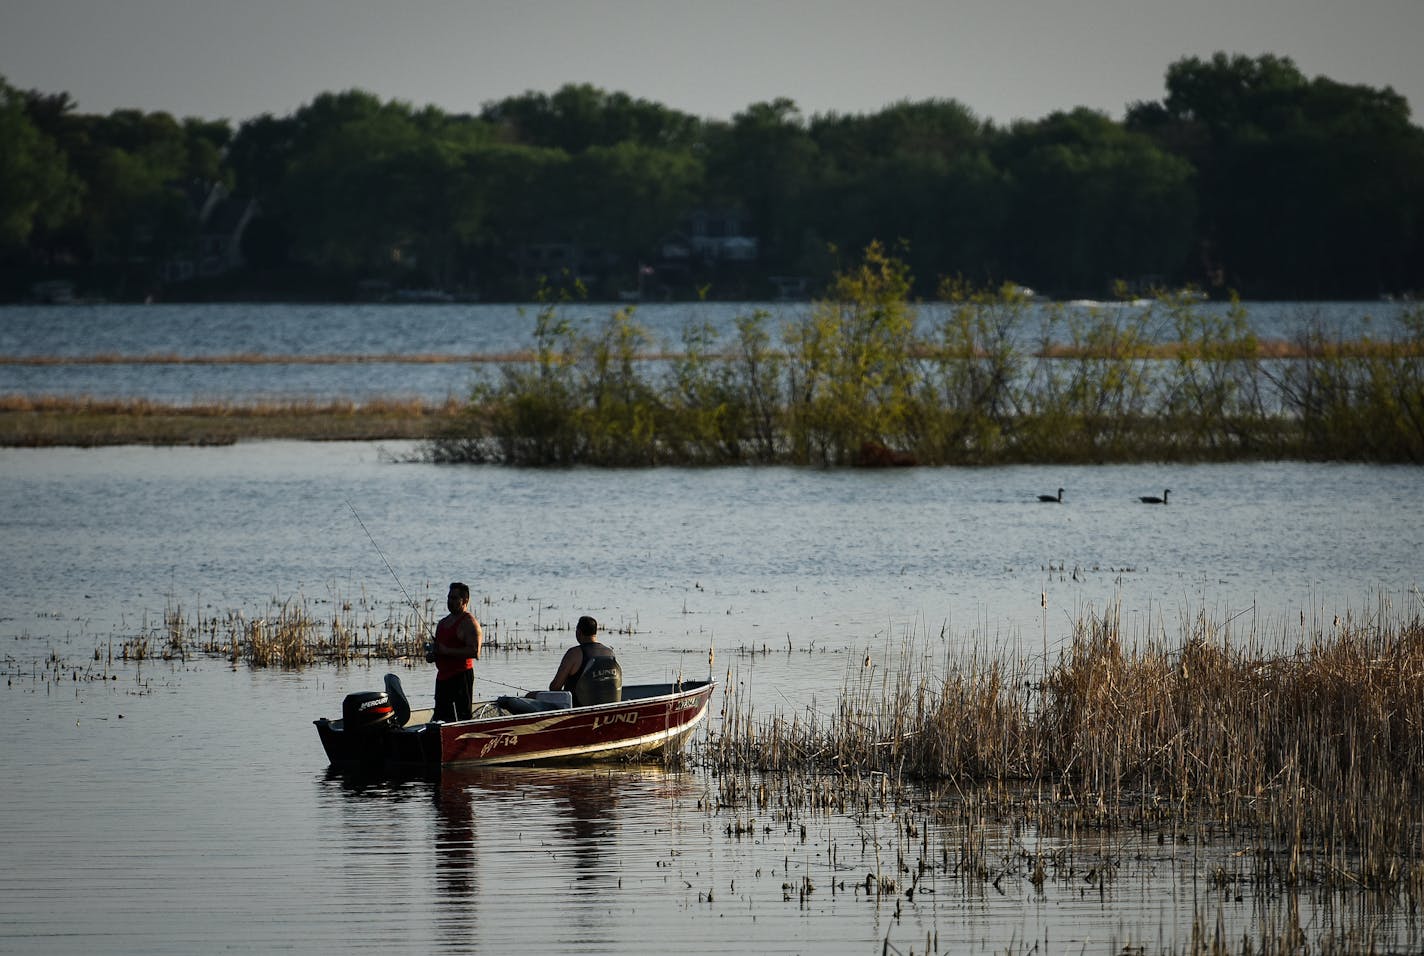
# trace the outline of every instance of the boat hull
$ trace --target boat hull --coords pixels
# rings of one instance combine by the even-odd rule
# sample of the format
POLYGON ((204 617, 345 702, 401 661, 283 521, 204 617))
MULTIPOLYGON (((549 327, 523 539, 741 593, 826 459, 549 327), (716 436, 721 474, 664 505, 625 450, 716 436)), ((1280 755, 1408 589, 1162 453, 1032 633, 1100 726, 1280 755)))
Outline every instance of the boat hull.
POLYGON ((680 685, 645 685, 624 688, 624 700, 615 703, 443 724, 439 726, 442 766, 461 767, 542 762, 566 762, 637 758, 680 748, 705 715, 714 685, 711 681, 680 685))
MULTIPOLYGON (((584 707, 538 710, 531 713, 505 713, 457 722, 418 722, 429 717, 423 713, 414 714, 408 726, 358 734, 345 732, 342 721, 321 719, 314 722, 332 766, 384 770, 456 768, 503 765, 640 759, 679 750, 705 717, 716 682, 702 681, 625 687, 621 702, 584 707)), ((495 711, 494 705, 481 705, 479 711, 495 711)))

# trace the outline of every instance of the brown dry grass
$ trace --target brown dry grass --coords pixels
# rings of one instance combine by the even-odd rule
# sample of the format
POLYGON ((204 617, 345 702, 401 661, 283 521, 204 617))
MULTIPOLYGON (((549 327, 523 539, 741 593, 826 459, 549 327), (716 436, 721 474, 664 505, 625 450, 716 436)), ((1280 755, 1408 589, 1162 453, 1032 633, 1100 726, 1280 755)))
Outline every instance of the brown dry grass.
MULTIPOLYGON (((312 354, 227 353, 207 355, 197 355, 174 353, 143 353, 139 354, 103 353, 77 356, 55 355, 16 356, 0 356, 0 365, 13 365, 42 367, 66 365, 273 365, 426 364, 513 364, 534 362, 536 355, 532 350, 517 350, 508 352, 460 354, 438 353, 312 354)), ((640 360, 663 361, 678 358, 677 353, 651 351, 639 356, 640 360)))
POLYGON ((919 646, 904 647, 896 667, 857 667, 834 712, 753 717, 738 699, 730 702, 722 730, 708 742, 707 761, 729 780, 764 771, 835 775, 848 780, 878 779, 892 790, 915 783, 959 794, 949 805, 975 808, 1003 819, 1030 820, 1045 833, 1124 828, 1163 833, 1182 828, 1229 835, 1250 848, 1255 877, 1291 885, 1354 886, 1418 897, 1424 886, 1424 623, 1416 612, 1400 619, 1336 620, 1332 625, 1278 636, 1251 631, 1243 636, 1200 618, 1172 649, 1150 641, 1139 647, 1123 639, 1117 613, 1078 622, 1067 649, 1044 670, 1037 662, 972 655, 937 663, 919 646), (1299 647, 1293 652, 1268 652, 1265 647, 1299 647))
POLYGON ((444 434, 465 412, 465 404, 452 399, 439 403, 400 399, 377 399, 366 401, 306 401, 249 403, 217 402, 170 404, 144 399, 103 399, 51 397, 0 396, 0 445, 24 447, 95 446, 130 444, 167 445, 222 445, 246 439, 353 440, 428 439, 444 434))

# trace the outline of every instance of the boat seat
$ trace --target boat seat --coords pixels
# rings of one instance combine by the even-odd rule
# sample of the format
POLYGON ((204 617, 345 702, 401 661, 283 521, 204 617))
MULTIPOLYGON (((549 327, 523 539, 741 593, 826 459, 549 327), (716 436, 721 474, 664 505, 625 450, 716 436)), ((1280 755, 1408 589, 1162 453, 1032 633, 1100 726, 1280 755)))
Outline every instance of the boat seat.
POLYGON ((541 711, 567 711, 571 696, 569 691, 562 691, 557 694, 551 694, 546 697, 542 691, 539 697, 500 697, 496 702, 500 708, 514 714, 537 714, 541 711))
POLYGON ((500 696, 495 703, 502 709, 513 714, 526 714, 566 708, 555 702, 524 697, 500 696))

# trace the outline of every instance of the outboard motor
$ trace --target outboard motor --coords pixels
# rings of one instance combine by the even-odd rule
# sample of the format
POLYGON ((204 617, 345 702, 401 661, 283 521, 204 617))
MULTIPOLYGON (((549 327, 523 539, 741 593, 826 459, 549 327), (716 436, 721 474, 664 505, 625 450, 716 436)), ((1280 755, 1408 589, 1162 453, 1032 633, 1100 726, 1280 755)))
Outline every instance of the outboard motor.
POLYGON ((395 711, 388 694, 384 691, 371 691, 348 694, 342 704, 343 728, 348 733, 359 734, 374 733, 392 728, 395 711))

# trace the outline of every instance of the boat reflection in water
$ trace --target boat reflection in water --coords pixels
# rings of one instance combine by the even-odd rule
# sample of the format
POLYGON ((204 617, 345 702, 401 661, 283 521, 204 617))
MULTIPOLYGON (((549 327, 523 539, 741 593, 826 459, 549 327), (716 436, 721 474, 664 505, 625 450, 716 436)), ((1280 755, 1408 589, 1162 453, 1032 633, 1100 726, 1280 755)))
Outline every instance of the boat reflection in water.
POLYGON ((449 943, 456 951, 504 951, 533 942, 545 948, 597 944, 591 951, 639 951, 631 942, 681 914, 691 891, 675 861, 701 859, 680 836, 688 809, 704 792, 698 773, 651 764, 607 764, 572 766, 503 766, 445 769, 437 777, 372 775, 356 767, 325 769, 319 807, 328 854, 342 862, 336 897, 344 901, 341 918, 372 931, 400 912, 404 937, 432 950, 449 943), (643 922, 628 922, 627 914, 636 911, 643 922))
MULTIPOLYGON (((648 873, 663 874, 655 860, 673 852, 665 843, 679 796, 692 797, 698 792, 693 775, 652 765, 620 765, 605 767, 490 767, 444 771, 432 787, 436 812, 433 846, 437 935, 458 950, 479 941, 498 947, 519 938, 538 938, 549 944, 612 944, 629 932, 626 911, 650 890, 648 873)), ((657 895, 670 891, 660 884, 657 895)))
POLYGON ((477 826, 484 822, 501 831, 501 844, 521 846, 524 854, 537 854, 539 865, 554 864, 548 871, 533 877, 536 881, 557 872, 557 882, 592 883, 615 874, 624 853, 641 841, 621 839, 628 814, 643 819, 650 810, 698 792, 693 775, 645 764, 608 767, 499 767, 447 770, 433 787, 438 814, 436 847, 437 869, 442 875, 442 885, 454 894, 469 888, 456 877, 457 870, 477 864, 473 848, 477 826))

